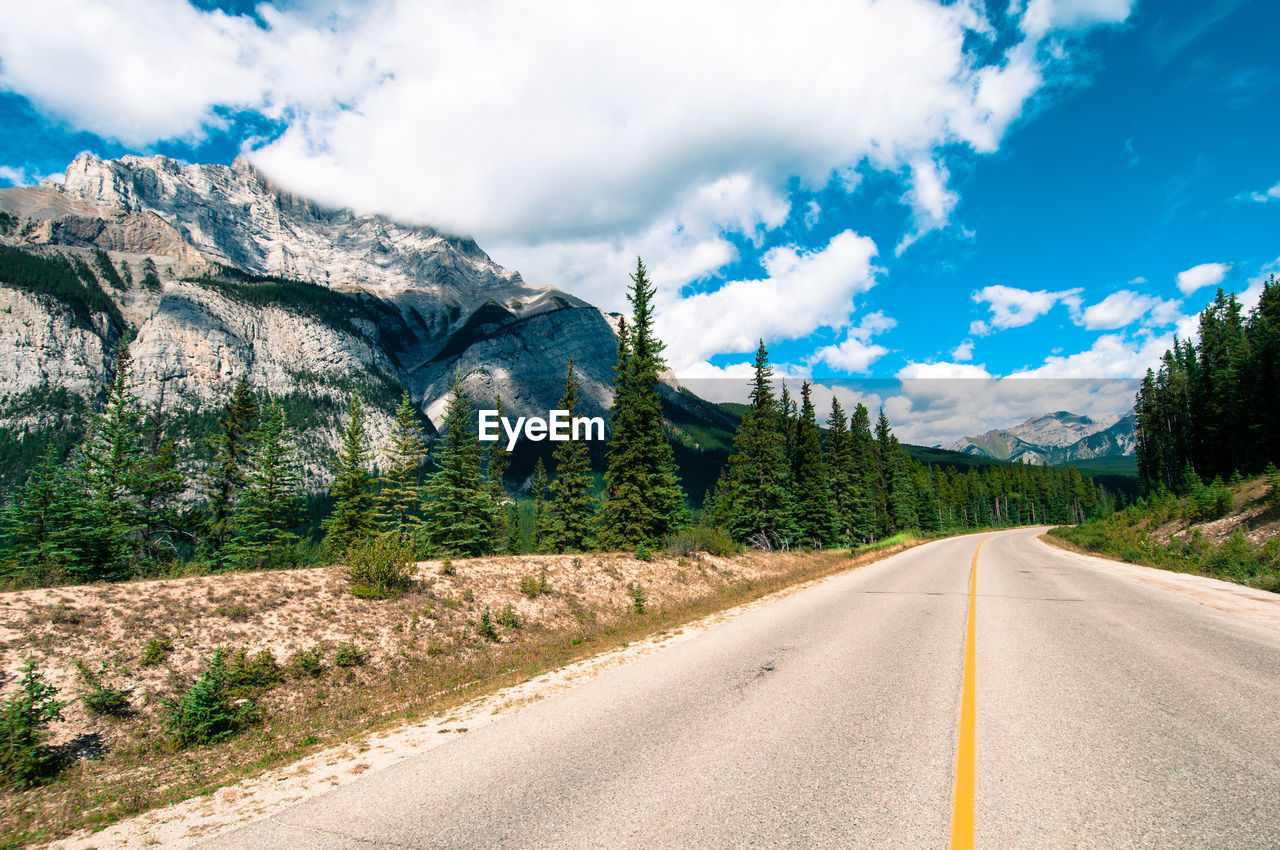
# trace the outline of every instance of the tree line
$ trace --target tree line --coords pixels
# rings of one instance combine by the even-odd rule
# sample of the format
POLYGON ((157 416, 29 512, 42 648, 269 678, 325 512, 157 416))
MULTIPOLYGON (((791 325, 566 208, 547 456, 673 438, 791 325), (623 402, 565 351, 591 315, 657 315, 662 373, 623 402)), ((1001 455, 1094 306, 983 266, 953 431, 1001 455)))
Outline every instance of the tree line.
MULTIPOLYGON (((0 567, 9 581, 23 584, 120 579, 186 570, 253 569, 347 560, 354 549, 381 540, 379 552, 420 557, 478 556, 496 553, 651 550, 688 528, 700 529, 700 540, 768 548, 857 545, 910 529, 933 531, 1045 522, 1074 522, 1111 510, 1111 496, 1076 470, 1004 465, 962 472, 914 462, 896 438, 882 409, 874 425, 860 403, 848 417, 837 401, 820 429, 807 381, 795 401, 785 385, 775 399, 767 350, 760 342, 750 404, 733 438, 733 454, 696 520, 678 476, 658 393, 664 346, 652 328, 654 287, 639 260, 628 291, 632 317, 619 323, 614 395, 604 471, 598 482, 585 441, 568 439, 554 447, 549 471, 539 459, 522 505, 507 492, 507 454, 500 440, 482 446, 463 375, 455 376, 436 441, 429 451, 418 412, 405 392, 384 446, 372 446, 364 405, 354 391, 347 401, 329 495, 331 506, 315 538, 303 527, 304 492, 284 410, 278 400, 258 396, 245 379, 238 380, 207 444, 207 460, 195 477, 183 473, 176 442, 167 434, 162 391, 148 409, 136 393, 127 341, 120 345, 101 409, 93 416, 84 445, 64 462, 51 444, 5 510, 0 528, 0 567)), ((570 360, 559 408, 579 414, 578 374, 570 360)))
POLYGON ((1257 474, 1280 462, 1280 397, 1275 390, 1280 383, 1280 289, 1273 275, 1264 285, 1258 305, 1246 316, 1234 293, 1228 296, 1220 288, 1213 302, 1199 316, 1199 342, 1175 339, 1173 348, 1165 352, 1157 369, 1148 369, 1136 398, 1137 456, 1140 481, 1144 494, 1163 490, 1182 492, 1216 478, 1225 481, 1236 474, 1257 474))
POLYGON ((798 403, 785 385, 775 398, 767 350, 762 340, 756 354, 750 402, 735 435, 732 455, 704 506, 704 520, 725 529, 739 542, 766 549, 802 546, 843 546, 868 543, 905 530, 936 531, 1043 523, 1075 523, 1113 510, 1113 496, 1075 469, 1012 464, 963 471, 917 463, 893 434, 883 407, 872 426, 868 409, 859 402, 849 416, 835 397, 824 431, 819 425, 809 382, 803 382, 798 403))

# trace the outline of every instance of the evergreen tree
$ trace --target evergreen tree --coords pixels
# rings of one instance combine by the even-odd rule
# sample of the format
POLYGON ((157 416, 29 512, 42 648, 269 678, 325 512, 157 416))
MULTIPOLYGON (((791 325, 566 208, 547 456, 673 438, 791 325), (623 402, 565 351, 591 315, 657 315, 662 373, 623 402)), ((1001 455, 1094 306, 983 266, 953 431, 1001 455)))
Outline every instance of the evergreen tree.
MULTIPOLYGON (((559 443, 553 453, 556 477, 551 485, 553 497, 549 506, 551 535, 548 544, 553 551, 582 551, 591 548, 591 529, 595 506, 590 496, 591 480, 590 459, 586 441, 570 439, 559 443)), ((574 375, 573 361, 569 360, 564 394, 560 401, 559 409, 567 410, 571 418, 578 413, 579 385, 574 375)))
POLYGON ((436 467, 426 486, 425 498, 427 510, 420 536, 427 553, 456 556, 479 556, 492 551, 495 544, 496 507, 481 473, 481 450, 474 420, 474 408, 458 374, 454 382, 442 425, 443 434, 436 446, 436 467))
POLYGON ((214 560, 220 562, 222 548, 233 532, 231 524, 238 495, 245 482, 244 464, 251 450, 251 439, 257 425, 258 405, 245 376, 240 376, 228 404, 219 420, 219 430, 210 443, 214 455, 206 474, 205 547, 214 560))
POLYGON ((546 500, 549 485, 548 478, 542 459, 538 458, 535 464, 534 472, 530 483, 530 487, 534 500, 532 549, 536 552, 546 551, 552 532, 549 513, 547 509, 546 500))
POLYGON ((796 522, 802 541, 819 546, 828 545, 832 537, 835 523, 832 511, 832 498, 828 480, 828 470, 822 454, 819 431, 811 398, 811 386, 808 381, 803 381, 801 393, 801 403, 796 432, 793 486, 796 522))
POLYGON ((117 352, 103 410, 94 417, 84 448, 80 472, 84 487, 83 496, 74 501, 70 544, 79 551, 68 566, 86 580, 122 578, 129 573, 138 550, 142 523, 139 508, 139 461, 142 450, 142 413, 138 398, 133 393, 131 354, 127 342, 121 342, 117 352))
POLYGON ((875 447, 871 431, 869 412, 865 405, 858 402, 850 419, 850 437, 852 480, 852 496, 850 522, 851 533, 855 539, 864 542, 873 541, 878 536, 877 512, 876 508, 878 503, 875 487, 877 481, 875 447))
MULTIPOLYGON (((509 511, 503 507, 515 504, 508 498, 505 485, 505 474, 509 464, 509 456, 503 441, 500 439, 490 442, 486 450, 486 479, 490 497, 497 510, 494 532, 496 541, 495 550, 504 550, 513 554, 516 549, 509 545, 512 538, 511 528, 509 526, 509 511)), ((507 414, 499 394, 494 402, 499 421, 507 414)))
POLYGON ((855 538, 853 523, 854 509, 857 496, 853 448, 848 421, 838 399, 833 396, 831 412, 828 421, 827 449, 829 485, 836 540, 842 543, 847 543, 855 538))
POLYGON ((176 441, 164 435, 164 407, 165 385, 161 383, 160 390, 155 403, 145 420, 142 455, 138 462, 137 491, 139 502, 139 514, 143 524, 141 531, 141 554, 147 560, 157 562, 176 558, 177 552, 174 537, 178 534, 180 497, 187 485, 186 479, 178 468, 176 441))
POLYGON ((654 544, 683 524, 688 518, 670 444, 666 436, 657 385, 664 362, 661 353, 664 347, 653 331, 652 300, 655 291, 639 258, 628 295, 633 310, 629 337, 620 330, 618 364, 615 370, 615 391, 611 437, 607 451, 605 500, 601 520, 601 542, 608 547, 628 548, 642 544, 654 544))
POLYGON ((235 510, 236 536, 229 541, 227 548, 230 562, 243 569, 290 565, 289 552, 299 537, 293 530, 297 524, 301 497, 293 453, 286 440, 284 414, 279 404, 271 403, 265 408, 249 460, 250 473, 235 510))
POLYGON ((416 411, 406 390, 397 408, 388 446, 385 451, 386 471, 375 499, 377 522, 382 529, 394 533, 403 541, 408 541, 421 521, 421 495, 418 483, 418 477, 427 454, 416 411))
POLYGON ((771 382, 773 371, 762 339, 755 356, 755 370, 750 403, 734 436, 733 453, 728 460, 725 491, 717 497, 717 509, 730 533, 741 542, 764 547, 786 547, 796 537, 790 483, 790 470, 786 463, 785 450, 779 412, 772 391, 771 382))
POLYGON ((70 555, 64 544, 65 531, 70 523, 68 497, 72 483, 70 477, 61 465, 55 446, 50 442, 41 456, 39 464, 31 473, 4 516, 8 551, 4 563, 4 576, 21 581, 42 584, 53 583, 59 571, 65 567, 70 555))
POLYGON ((371 491, 368 464, 371 452, 365 426, 364 410, 358 395, 353 391, 349 397, 347 407, 347 423, 344 430, 332 492, 335 501, 332 512, 322 524, 326 533, 325 546, 332 555, 342 557, 351 545, 376 532, 374 501, 371 491))

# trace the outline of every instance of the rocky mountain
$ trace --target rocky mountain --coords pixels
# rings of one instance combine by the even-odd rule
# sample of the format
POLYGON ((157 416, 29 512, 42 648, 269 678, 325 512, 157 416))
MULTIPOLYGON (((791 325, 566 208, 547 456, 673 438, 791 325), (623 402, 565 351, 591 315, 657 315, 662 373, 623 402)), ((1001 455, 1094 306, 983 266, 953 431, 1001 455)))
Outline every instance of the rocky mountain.
POLYGON ((1134 431, 1136 420, 1132 413, 1121 416, 1105 417, 1097 420, 1063 411, 1032 418, 1012 428, 991 430, 981 435, 965 437, 942 446, 943 449, 1002 460, 1055 465, 1111 457, 1131 456, 1135 454, 1136 440, 1134 431))
MULTIPOLYGON (((481 406, 493 406, 497 396, 516 415, 543 414, 557 405, 570 357, 578 368, 584 412, 601 416, 611 402, 616 336, 607 318, 594 306, 549 286, 532 286, 494 262, 473 240, 373 215, 329 209, 283 190, 243 159, 230 166, 184 165, 164 157, 127 157, 109 162, 84 153, 69 165, 63 182, 0 190, 0 433, 0 443, 33 441, 93 405, 120 335, 130 334, 140 394, 150 403, 163 396, 165 408, 192 427, 212 416, 238 376, 245 375, 256 388, 287 400, 305 427, 301 442, 312 477, 322 474, 324 453, 334 445, 340 405, 353 388, 369 402, 374 435, 385 432, 395 402, 405 388, 432 424, 439 422, 454 372, 463 371, 467 388, 481 406)), ((696 419, 715 409, 695 403, 672 385, 667 400, 696 419)))

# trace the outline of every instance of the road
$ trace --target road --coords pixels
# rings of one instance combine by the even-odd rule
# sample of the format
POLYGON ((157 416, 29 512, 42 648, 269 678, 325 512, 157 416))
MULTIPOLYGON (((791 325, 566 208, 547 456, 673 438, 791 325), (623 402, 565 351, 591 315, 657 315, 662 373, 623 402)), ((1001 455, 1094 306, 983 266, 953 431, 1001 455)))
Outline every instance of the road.
POLYGON ((1042 544, 1033 529, 952 538, 916 548, 781 599, 424 753, 202 844, 206 847, 672 847, 945 847, 971 823, 978 847, 1280 847, 1280 633, 1042 544), (965 669, 971 670, 975 766, 968 775, 959 749, 965 669), (970 653, 965 650, 971 600, 976 619, 970 653), (972 812, 956 806, 957 790, 973 799, 972 812))

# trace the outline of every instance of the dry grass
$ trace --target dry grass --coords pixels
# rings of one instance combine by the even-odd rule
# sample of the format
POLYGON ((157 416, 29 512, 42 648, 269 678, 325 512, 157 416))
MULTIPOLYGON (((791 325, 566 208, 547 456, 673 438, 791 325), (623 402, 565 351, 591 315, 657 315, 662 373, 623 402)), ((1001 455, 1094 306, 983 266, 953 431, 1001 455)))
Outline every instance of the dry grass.
POLYGON ((106 666, 103 683, 131 689, 133 713, 125 718, 99 717, 73 702, 54 739, 79 755, 50 785, 24 792, 0 791, 1 842, 36 843, 200 794, 324 748, 433 713, 580 658, 690 621, 794 584, 843 571, 914 544, 908 542, 850 559, 845 552, 746 554, 730 558, 658 556, 647 563, 622 554, 547 555, 457 560, 455 575, 439 576, 439 562, 420 562, 412 590, 395 600, 358 600, 335 568, 251 573, 0 593, 0 666, 5 694, 13 689, 22 660, 31 654, 65 700, 83 692, 75 662, 106 666), (262 696, 263 722, 224 744, 176 751, 163 740, 163 701, 183 690, 217 647, 271 652, 282 665, 297 652, 320 646, 327 670, 321 678, 294 677, 262 696), (497 641, 481 638, 475 626, 485 606, 496 616, 510 605, 518 615, 520 628, 497 627, 497 641), (142 664, 142 649, 151 638, 169 638, 175 650, 160 664, 142 664), (350 643, 368 655, 363 666, 334 667, 334 651, 350 643), (520 579, 545 575, 549 591, 532 598, 520 592, 520 579), (645 615, 634 614, 629 585, 640 584, 648 598, 645 615))

